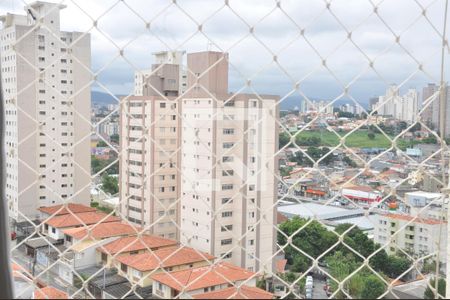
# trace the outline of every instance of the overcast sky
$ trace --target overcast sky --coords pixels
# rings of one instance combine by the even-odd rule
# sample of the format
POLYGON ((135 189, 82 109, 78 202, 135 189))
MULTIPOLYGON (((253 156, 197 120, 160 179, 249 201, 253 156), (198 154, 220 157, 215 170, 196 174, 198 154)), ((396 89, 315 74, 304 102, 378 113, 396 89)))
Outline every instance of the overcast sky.
MULTIPOLYGON (((433 27, 442 32, 444 1, 420 0, 394 0, 382 1, 378 6, 378 12, 384 22, 376 15, 370 1, 360 0, 332 0, 330 8, 342 24, 338 22, 326 8, 326 2, 319 0, 281 0, 281 11, 274 0, 229 0, 229 7, 224 6, 224 0, 177 0, 177 6, 170 0, 74 0, 64 2, 68 7, 62 11, 62 30, 90 31, 92 35, 92 69, 97 70, 109 64, 98 78, 112 93, 127 94, 132 91, 134 68, 141 69, 149 68, 151 64, 151 52, 174 49, 190 51, 222 50, 230 52, 230 90, 235 91, 242 87, 247 78, 251 78, 254 89, 260 93, 270 93, 282 96, 293 91, 294 82, 302 79, 299 89, 309 97, 331 100, 342 93, 342 87, 323 65, 316 51, 326 60, 328 67, 343 84, 352 83, 348 92, 357 100, 365 104, 371 96, 383 94, 388 83, 401 83, 418 69, 418 64, 405 51, 402 46, 421 63, 426 73, 420 71, 406 82, 403 89, 414 88, 421 90, 426 83, 439 81, 441 38, 433 27), (125 47, 124 53, 132 66, 122 58, 116 58, 119 51, 111 40, 120 47, 125 47), (348 36, 342 25, 352 31, 352 39, 364 54, 348 40, 348 36), (377 73, 367 68, 369 64, 365 55, 371 59, 376 59, 374 65, 377 73), (395 43, 395 37, 386 24, 399 36, 401 45, 395 43), (151 22, 150 30, 146 30, 143 19, 151 22), (425 18, 418 3, 427 8, 425 18), (93 20, 98 20, 98 29, 92 28, 93 20), (204 34, 198 32, 198 26, 195 22, 202 25, 204 34), (254 28, 254 36, 249 35, 249 25, 254 28), (274 62, 272 53, 277 55, 279 66, 274 62), (127 3, 140 17, 130 10, 123 2, 127 3), (304 29, 302 37, 300 29, 304 29)), ((20 0, 0 0, 0 14, 7 12, 23 13, 24 2, 20 0)))

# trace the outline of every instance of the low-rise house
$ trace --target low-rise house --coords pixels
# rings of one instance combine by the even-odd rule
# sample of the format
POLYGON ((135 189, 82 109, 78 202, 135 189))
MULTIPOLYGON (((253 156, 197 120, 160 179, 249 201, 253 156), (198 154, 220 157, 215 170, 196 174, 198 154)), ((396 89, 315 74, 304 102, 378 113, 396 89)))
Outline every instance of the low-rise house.
POLYGON ((59 266, 59 276, 67 282, 72 284, 74 278, 72 269, 78 269, 93 266, 97 264, 96 257, 96 248, 102 245, 124 236, 134 235, 141 228, 136 228, 128 224, 117 222, 110 223, 102 223, 87 227, 72 228, 62 231, 65 237, 64 242, 64 246, 68 249, 62 257, 59 266))
POLYGON ((43 220, 53 216, 57 216, 71 214, 75 214, 87 212, 95 212, 97 208, 95 208, 81 204, 73 203, 66 203, 68 204, 63 204, 51 206, 41 207, 38 209, 40 213, 40 219, 43 220))
POLYGON ((48 236, 55 240, 60 240, 64 239, 64 235, 63 231, 72 228, 80 227, 88 225, 93 225, 99 223, 107 223, 116 222, 120 221, 120 218, 113 216, 109 216, 105 213, 94 211, 91 211, 74 214, 67 214, 54 216, 47 219, 42 223, 44 223, 43 234, 48 236))
POLYGON ((154 251, 162 248, 169 247, 177 245, 177 241, 163 238, 162 237, 145 234, 138 236, 132 236, 119 238, 111 242, 107 243, 96 249, 96 258, 97 264, 102 264, 107 267, 111 267, 114 260, 113 257, 118 254, 120 255, 125 254, 139 254, 150 251, 148 250, 154 251))
POLYGON ((182 270, 210 265, 214 262, 215 257, 209 254, 187 247, 171 247, 167 248, 163 248, 152 252, 147 252, 139 254, 127 254, 116 257, 116 266, 120 275, 127 277, 131 283, 138 283, 139 286, 146 287, 152 284, 152 275, 160 273, 164 271, 168 272, 182 270))
POLYGON ((243 285, 239 287, 231 287, 215 291, 213 291, 201 294, 197 294, 192 296, 193 299, 274 299, 274 295, 271 293, 256 287, 252 287, 243 285))
POLYGON ((153 295, 157 297, 169 299, 173 298, 190 299, 196 295, 224 289, 234 286, 248 285, 253 287, 256 286, 257 274, 228 263, 223 262, 214 265, 191 269, 167 273, 160 273, 152 276, 153 282, 153 295))

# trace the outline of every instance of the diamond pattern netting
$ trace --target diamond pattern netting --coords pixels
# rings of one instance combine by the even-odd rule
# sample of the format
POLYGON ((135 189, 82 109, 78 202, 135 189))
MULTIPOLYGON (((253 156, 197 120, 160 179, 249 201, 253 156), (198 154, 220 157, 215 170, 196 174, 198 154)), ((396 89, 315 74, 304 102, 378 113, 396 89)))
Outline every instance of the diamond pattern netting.
MULTIPOLYGON (((44 136, 61 151, 72 153, 82 143, 96 135, 117 156, 99 170, 87 170, 74 158, 61 156, 41 171, 17 156, 17 161, 36 177, 34 182, 18 191, 18 198, 37 185, 43 185, 62 206, 36 224, 32 218, 19 210, 18 216, 34 230, 11 248, 13 262, 23 267, 24 278, 34 286, 61 286, 54 270, 63 265, 80 284, 63 288, 72 297, 98 297, 89 284, 110 269, 102 264, 88 276, 69 262, 68 258, 95 238, 94 230, 114 215, 132 227, 139 239, 168 219, 180 235, 181 247, 166 257, 159 257, 156 250, 143 243, 143 250, 153 254, 159 267, 130 281, 129 289, 122 297, 134 295, 145 298, 140 289, 154 274, 165 274, 182 287, 179 296, 190 291, 190 287, 208 278, 200 276, 185 286, 165 264, 185 247, 192 247, 193 237, 186 234, 180 223, 181 195, 167 206, 154 190, 147 191, 155 205, 166 208, 164 213, 139 226, 129 220, 123 205, 131 201, 133 195, 124 196, 119 192, 119 202, 95 223, 87 222, 67 205, 92 185, 101 190, 100 179, 107 170, 126 159, 131 145, 123 147, 97 133, 98 127, 120 114, 130 122, 141 120, 125 108, 133 99, 133 93, 120 97, 109 74, 123 70, 128 76, 134 72, 143 74, 142 63, 137 57, 142 57, 141 45, 172 51, 198 49, 200 44, 231 55, 229 61, 223 56, 199 74, 186 67, 187 77, 195 77, 195 83, 177 96, 169 97, 148 82, 159 98, 179 107, 192 92, 201 91, 219 107, 230 103, 243 92, 251 93, 258 102, 264 103, 262 80, 283 81, 283 93, 267 110, 272 122, 287 139, 268 159, 259 146, 255 148, 255 159, 260 163, 254 175, 244 178, 235 193, 219 207, 202 198, 201 202, 211 213, 208 221, 211 227, 222 228, 234 242, 224 253, 217 253, 214 261, 208 260, 204 252, 195 249, 211 270, 240 292, 242 286, 269 281, 265 288, 273 293, 278 286, 285 287, 281 297, 306 297, 305 280, 310 272, 327 276, 330 298, 399 297, 398 281, 420 279, 433 295, 443 292, 437 279, 446 277, 440 263, 446 260, 446 223, 439 222, 436 240, 437 248, 431 252, 415 252, 397 245, 411 227, 423 221, 432 208, 446 201, 448 147, 444 134, 442 113, 439 128, 432 128, 423 115, 444 97, 445 58, 450 50, 445 32, 447 1, 404 1, 400 3, 370 0, 358 3, 338 1, 266 1, 255 6, 235 1, 200 1, 204 11, 193 1, 155 1, 155 9, 150 9, 149 4, 131 0, 106 1, 96 5, 83 1, 68 0, 56 2, 65 5, 82 20, 79 24, 71 17, 61 19, 62 27, 77 28, 81 33, 70 42, 62 41, 58 32, 43 20, 60 9, 55 6, 44 14, 30 7, 29 11, 37 20, 11 47, 12 53, 37 74, 27 85, 8 96, 17 99, 40 84, 65 103, 79 123, 89 128, 68 147, 47 132, 44 125, 53 121, 52 116, 37 119, 28 110, 14 102, 9 105, 32 122, 35 129, 17 142, 17 148, 25 147, 37 135, 44 136), (361 217, 377 229, 380 222, 370 216, 386 214, 386 206, 395 199, 399 208, 409 206, 403 191, 405 187, 420 189, 426 177, 442 190, 441 195, 414 212, 403 224, 391 232, 387 240, 379 245, 369 242, 377 236, 376 230, 368 240, 360 235, 357 223, 344 227, 334 227, 311 206, 303 205, 302 209, 310 218, 297 223, 297 219, 274 225, 276 249, 268 258, 253 257, 260 269, 247 279, 237 282, 216 271, 215 267, 236 251, 253 256, 247 243, 254 230, 271 218, 284 201, 305 204, 318 202, 326 208, 334 207, 336 201, 346 200, 352 209, 362 209, 361 217), (365 83, 369 78, 378 91, 397 81, 396 91, 430 81, 440 85, 417 112, 414 121, 393 133, 378 122, 377 115, 395 100, 393 95, 385 97, 372 108, 362 108, 363 118, 350 130, 342 131, 326 118, 327 110, 336 106, 344 99, 357 106, 361 104, 359 89, 369 87, 365 83), (257 217, 253 224, 239 233, 229 229, 222 215, 233 201, 248 201, 252 198, 241 192, 253 184, 252 179, 268 175, 284 192, 263 208, 255 206, 257 217), (283 118, 275 114, 278 108, 285 105, 292 96, 301 98, 307 107, 317 105, 309 87, 312 79, 332 87, 326 98, 331 99, 293 133, 283 118), (64 210, 87 230, 86 234, 66 248, 53 244, 43 225, 64 210), (75 189, 70 197, 63 197, 49 184, 42 183, 41 178, 68 160, 89 179, 89 184, 75 189), (53 58, 43 67, 16 49, 39 29, 68 51, 53 58), (75 88, 70 95, 55 87, 46 75, 61 59, 73 59, 89 76, 87 83, 75 88), (93 122, 73 104, 74 99, 93 86, 113 97, 119 106, 93 122), (366 173, 371 173, 374 182, 384 182, 380 201, 366 206, 342 192, 348 185, 366 183, 366 173), (223 62, 229 63, 234 91, 223 99, 201 82, 223 62), (419 160, 405 150, 409 134, 418 123, 423 133, 435 138, 437 149, 419 160), (43 266, 24 255, 25 245, 39 236, 57 257, 43 266), (381 141, 389 145, 368 158, 353 141, 369 128, 376 130, 381 141), (303 172, 300 176, 282 176, 273 161, 284 156, 291 148, 303 161, 296 166, 303 172), (319 179, 327 189, 328 198, 320 200, 298 195, 298 187, 311 177, 319 179), (318 124, 333 143, 321 143, 323 153, 319 155, 301 143, 301 138, 316 128, 318 124), (394 152, 398 160, 403 177, 388 183, 383 172, 374 172, 381 161, 391 160, 394 152), (324 166, 343 153, 356 164, 349 176, 331 170, 324 166), (73 49, 87 37, 92 38, 92 66, 76 55, 73 49), (287 260, 286 271, 266 273, 264 266, 273 266, 284 254, 287 260), (134 27, 124 36, 111 23, 118 19, 134 27), (376 28, 375 42, 378 47, 368 47, 364 32, 376 28), (356 287, 365 285, 381 287, 371 295, 356 287), (389 73, 397 61, 402 69, 396 76, 389 73), (425 35, 429 44, 425 49, 416 41, 425 35), (345 255, 349 264, 337 264, 339 255, 345 255), (388 267, 383 268, 373 262, 381 257, 388 267), (346 18, 345 9, 359 12, 346 18), (340 64, 340 59, 350 63, 347 69, 340 64), (230 28, 219 30, 228 19, 230 28), (278 43, 275 35, 283 35, 283 41, 278 43), (359 243, 367 243, 369 249, 360 247, 359 243), (268 26, 280 31, 274 34, 268 26), (316 236, 316 241, 303 241, 316 236), (324 42, 324 34, 332 38, 324 42), (168 213, 177 209, 175 217, 168 213), (306 51, 310 57, 300 57, 306 51), (424 268, 428 262, 432 271, 424 268), (390 262, 404 263, 401 267, 390 262), (310 15, 303 12, 307 7, 310 15)), ((162 153, 169 159, 139 179, 154 178, 170 167, 181 177, 178 184, 194 186, 194 192, 201 193, 196 184, 198 180, 185 175, 180 163, 173 166, 171 162, 182 156, 181 142, 175 151, 169 152, 150 131, 163 117, 156 117, 142 127, 142 134, 134 141, 153 143, 155 152, 162 153)), ((199 141, 210 153, 213 169, 227 167, 222 158, 235 152, 243 143, 251 143, 249 136, 267 121, 260 116, 244 130, 237 129, 237 138, 232 147, 219 154, 211 149, 206 140, 199 141)), ((207 127, 210 121, 221 117, 226 109, 216 109, 200 126, 178 109, 171 112, 186 127, 207 127)), ((125 244, 119 251, 109 254, 114 262, 129 246, 125 244)), ((108 252, 104 242, 97 241, 91 246, 108 252)), ((158 75, 165 63, 151 70, 150 75, 158 75)), ((442 207, 438 216, 446 221, 446 212, 442 207)), ((21 6, 31 4, 15 0, 21 6)), ((18 297, 27 291, 16 291, 18 297)))

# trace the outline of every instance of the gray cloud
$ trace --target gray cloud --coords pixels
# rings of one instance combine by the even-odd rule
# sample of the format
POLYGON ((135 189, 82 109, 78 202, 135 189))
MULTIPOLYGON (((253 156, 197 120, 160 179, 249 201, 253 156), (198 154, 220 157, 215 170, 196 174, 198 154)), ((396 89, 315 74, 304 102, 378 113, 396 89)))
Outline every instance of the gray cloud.
MULTIPOLYGON (((84 31, 92 29, 92 19, 98 20, 98 29, 91 30, 92 40, 92 68, 96 72, 118 55, 118 50, 105 35, 121 48, 126 45, 124 54, 131 64, 119 57, 100 74, 99 79, 112 93, 127 94, 132 90, 134 70, 151 67, 151 52, 178 48, 191 52, 205 50, 209 48, 227 50, 250 32, 247 23, 254 28, 255 37, 249 36, 230 49, 230 88, 237 91, 244 83, 246 78, 252 77, 253 86, 257 92, 284 95, 292 90, 292 80, 297 81, 316 69, 308 78, 301 82, 300 89, 310 97, 331 99, 341 94, 342 88, 324 67, 316 51, 323 57, 327 57, 327 66, 346 85, 367 68, 369 59, 375 59, 375 68, 382 79, 370 68, 351 85, 350 92, 358 101, 365 102, 371 95, 384 93, 387 83, 400 83, 418 69, 417 63, 395 42, 395 35, 401 34, 401 44, 423 64, 426 73, 420 73, 407 82, 404 87, 421 89, 425 84, 439 79, 441 39, 432 26, 442 30, 442 13, 443 1, 422 0, 417 2, 425 7, 432 4, 425 12, 432 25, 422 15, 422 10, 416 2, 407 0, 383 1, 378 8, 380 18, 373 14, 373 6, 369 1, 353 0, 336 0, 331 2, 331 10, 340 22, 327 10, 325 1, 293 0, 280 1, 282 10, 276 7, 276 0, 229 0, 230 7, 224 6, 224 0, 178 0, 179 8, 167 0, 125 0, 126 4, 142 17, 144 22, 121 1, 109 0, 98 1, 84 0, 63 1, 68 7, 62 11, 62 29, 84 31), (352 32, 352 38, 357 47, 347 39, 347 33, 343 26, 352 32), (202 24, 203 34, 199 32, 196 23, 202 24), (277 55, 278 63, 273 62, 272 52, 277 55), (150 22, 150 31, 145 26, 145 22, 150 22), (304 29, 304 38, 300 33, 300 29, 304 29), (285 16, 284 11, 290 16, 291 20, 285 16), (264 67, 263 71, 253 76, 264 67)), ((0 2, 0 14, 11 11, 22 13, 22 0, 0 2)))

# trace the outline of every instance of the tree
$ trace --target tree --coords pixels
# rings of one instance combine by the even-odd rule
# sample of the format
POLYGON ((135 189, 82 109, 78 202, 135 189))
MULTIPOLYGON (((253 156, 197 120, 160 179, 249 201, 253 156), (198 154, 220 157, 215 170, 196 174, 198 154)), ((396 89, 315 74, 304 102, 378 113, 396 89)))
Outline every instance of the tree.
POLYGON ((409 132, 413 132, 420 131, 421 129, 421 124, 419 123, 415 123, 409 130, 409 132))
POLYGON ((362 290, 361 297, 363 299, 376 299, 379 297, 384 293, 386 289, 385 285, 381 279, 375 275, 368 275, 364 280, 364 289, 362 290))
POLYGON ((261 289, 266 290, 266 281, 264 277, 263 277, 259 280, 257 280, 256 285, 257 287, 261 289))
MULTIPOLYGON (((380 248, 380 245, 375 243, 373 240, 369 239, 367 235, 360 229, 357 227, 353 227, 350 231, 346 233, 345 238, 344 236, 345 243, 362 255, 362 256, 367 257, 369 256, 380 248)), ((386 251, 384 249, 377 252, 370 260, 370 265, 377 271, 385 272, 386 266, 386 262, 388 258, 386 251)), ((341 234, 347 230, 353 225, 349 224, 341 224, 336 227, 335 230, 337 233, 341 234)), ((342 248, 341 251, 345 252, 349 249, 342 248)))
POLYGON ((349 158, 346 154, 343 159, 343 163, 344 162, 349 166, 354 168, 357 167, 356 161, 355 163, 351 158, 349 158))
POLYGON ((283 167, 285 168, 281 168, 280 171, 280 175, 283 177, 288 176, 293 169, 293 167, 283 167))
POLYGON ((375 134, 373 132, 369 132, 368 134, 368 138, 371 140, 374 140, 375 138, 375 134))
POLYGON ((110 140, 113 142, 117 143, 118 144, 120 139, 119 134, 114 134, 110 136, 110 140))
POLYGON ((117 177, 114 177, 107 174, 104 174, 102 177, 102 190, 112 195, 113 195, 117 194, 119 190, 118 181, 117 177))
MULTIPOLYGON (((278 242, 280 245, 284 245, 288 242, 285 236, 292 236, 292 244, 312 257, 317 257, 324 252, 329 249, 332 245, 336 243, 337 239, 336 235, 329 231, 317 221, 312 221, 306 227, 307 220, 299 217, 295 217, 279 225, 279 228, 285 235, 278 233, 278 242), (303 228, 298 232, 296 231, 300 228, 303 228)), ((289 264, 293 265, 295 261, 299 270, 305 270, 305 260, 309 267, 311 264, 307 258, 291 245, 288 245, 284 250, 289 264)))
POLYGON ((96 147, 108 147, 107 143, 105 141, 101 140, 97 143, 96 147))
POLYGON ((102 170, 106 167, 109 166, 104 172, 108 174, 118 174, 119 172, 119 165, 118 161, 114 161, 117 159, 112 158, 108 160, 105 160, 99 159, 93 155, 91 155, 91 164, 92 174, 96 174, 102 170))
POLYGON ((384 273, 391 278, 397 278, 407 270, 411 267, 411 263, 406 257, 402 257, 393 255, 389 255, 387 261, 385 265, 384 273))
POLYGON ((279 139, 279 146, 280 150, 282 148, 290 142, 290 137, 288 133, 284 132, 282 132, 281 134, 280 132, 279 139))
MULTIPOLYGON (((445 297, 446 287, 446 283, 445 279, 441 278, 439 278, 438 283, 438 290, 437 288, 438 295, 437 299, 444 299, 445 297)), ((427 287, 424 293, 424 299, 436 299, 434 291, 428 286, 427 287)), ((434 290, 436 283, 435 278, 431 278, 429 283, 433 288, 434 290)))

